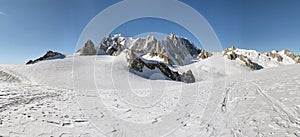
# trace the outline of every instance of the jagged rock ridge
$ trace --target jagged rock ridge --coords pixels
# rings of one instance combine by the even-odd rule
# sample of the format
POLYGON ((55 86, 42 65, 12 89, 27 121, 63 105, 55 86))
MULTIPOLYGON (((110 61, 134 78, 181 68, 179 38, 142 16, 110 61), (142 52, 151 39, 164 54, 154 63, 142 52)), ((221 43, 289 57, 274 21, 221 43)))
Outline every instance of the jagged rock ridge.
MULTIPOLYGON (((145 55, 148 54, 147 57, 152 58, 156 57, 162 59, 166 63, 172 65, 183 65, 191 59, 197 57, 202 51, 199 49, 187 39, 179 37, 173 34, 171 34, 163 40, 159 41, 153 36, 146 36, 148 37, 134 39, 130 38, 126 38, 119 34, 112 36, 110 35, 102 39, 100 43, 97 48, 98 50, 98 54, 102 54, 104 53, 110 55, 116 56, 120 54, 124 49, 128 49, 133 50, 137 53, 145 55)), ((207 53, 201 58, 205 58, 209 57, 207 53)))
POLYGON ((263 69, 261 68, 277 67, 281 65, 285 65, 292 64, 300 63, 300 57, 296 55, 292 52, 288 50, 276 51, 277 50, 270 51, 272 52, 261 53, 254 50, 250 50, 238 49, 233 46, 230 48, 228 48, 223 51, 224 56, 228 56, 226 57, 231 60, 236 60, 234 59, 239 58, 240 61, 244 62, 244 64, 254 70, 263 69))
POLYGON ((233 45, 231 48, 228 48, 224 50, 223 54, 226 56, 227 56, 228 59, 232 60, 236 60, 237 58, 245 64, 245 65, 253 70, 256 70, 261 69, 257 67, 251 60, 247 58, 247 56, 239 54, 236 54, 236 49, 233 45))
POLYGON ((158 69, 166 78, 176 81, 181 81, 187 83, 193 83, 195 82, 195 78, 191 70, 189 70, 185 73, 180 74, 179 72, 172 69, 167 64, 160 62, 151 60, 151 61, 144 59, 138 55, 139 54, 132 50, 128 50, 127 52, 127 56, 126 56, 129 68, 134 72, 142 72, 146 71, 146 68, 151 71, 152 70, 158 69))
POLYGON ((300 55, 296 56, 293 52, 290 51, 285 49, 284 52, 285 55, 289 57, 295 61, 295 63, 300 63, 300 55))
POLYGON ((64 55, 60 53, 59 52, 47 51, 47 53, 43 56, 35 60, 30 60, 25 64, 29 65, 27 64, 32 64, 36 63, 40 61, 48 60, 57 59, 61 59, 65 58, 65 55, 64 55))

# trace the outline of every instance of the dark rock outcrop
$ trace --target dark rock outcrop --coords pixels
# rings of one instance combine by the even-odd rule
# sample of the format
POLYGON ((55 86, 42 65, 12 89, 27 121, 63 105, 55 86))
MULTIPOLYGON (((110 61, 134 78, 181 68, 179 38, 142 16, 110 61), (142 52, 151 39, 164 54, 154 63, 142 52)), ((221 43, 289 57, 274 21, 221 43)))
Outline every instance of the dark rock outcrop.
POLYGON ((194 83, 195 82, 195 78, 191 70, 186 71, 188 72, 183 72, 181 76, 181 81, 185 82, 186 83, 194 83))
POLYGON ((256 65, 249 59, 245 56, 243 55, 238 55, 238 58, 245 63, 245 65, 253 70, 257 70, 261 68, 257 68, 257 65, 256 65))
POLYGON ((100 52, 104 52, 104 53, 109 55, 116 56, 120 54, 126 47, 125 46, 126 42, 125 38, 120 35, 111 36, 109 35, 102 39, 102 40, 98 46, 97 49, 98 47, 98 53, 96 54, 103 54, 100 52))
POLYGON ((37 63, 37 62, 41 61, 50 60, 57 59, 61 59, 65 58, 65 55, 64 55, 60 53, 51 51, 47 51, 47 53, 43 56, 35 60, 29 60, 26 64, 26 65, 31 64, 37 63))
POLYGON ((231 48, 228 48, 224 50, 223 54, 230 60, 236 60, 237 58, 245 64, 245 65, 253 70, 256 70, 261 69, 261 65, 260 67, 259 65, 254 63, 248 58, 246 57, 248 56, 236 54, 236 49, 233 45, 231 48))
POLYGON ((234 52, 229 53, 231 54, 227 54, 227 58, 231 60, 236 60, 234 59, 238 58, 238 55, 234 52))
POLYGON ((187 83, 191 83, 195 82, 195 79, 191 71, 189 70, 188 72, 181 74, 177 71, 175 71, 169 67, 172 67, 162 62, 155 61, 151 61, 143 59, 139 54, 132 50, 128 50, 127 55, 127 60, 129 68, 133 71, 143 73, 144 67, 146 67, 151 70, 159 69, 158 70, 167 78, 176 81, 181 81, 187 83))

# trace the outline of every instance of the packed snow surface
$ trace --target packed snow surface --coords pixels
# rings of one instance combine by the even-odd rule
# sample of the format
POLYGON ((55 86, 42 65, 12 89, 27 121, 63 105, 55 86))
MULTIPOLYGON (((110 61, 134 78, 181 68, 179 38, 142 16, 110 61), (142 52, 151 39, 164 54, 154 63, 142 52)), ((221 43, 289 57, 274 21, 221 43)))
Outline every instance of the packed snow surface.
MULTIPOLYGON (((180 137, 187 136, 201 137, 210 136, 231 136, 235 137, 246 136, 252 137, 257 136, 267 136, 282 137, 280 136, 300 137, 300 72, 300 65, 296 64, 271 68, 267 67, 277 64, 266 64, 259 62, 267 68, 257 71, 252 71, 244 65, 236 61, 226 60, 222 53, 216 53, 210 58, 180 67, 179 70, 191 69, 196 77, 196 83, 188 84, 167 80, 154 80, 161 74, 152 74, 153 80, 143 78, 129 72, 123 55, 115 57, 111 56, 68 56, 64 59, 44 61, 30 65, 0 65, 0 136, 93 136, 114 136, 118 137, 153 136, 176 136, 180 137)), ((255 60, 256 52, 237 50, 243 54, 249 54, 250 60, 255 60)), ((256 61, 264 61, 262 57, 256 61)), ((291 60, 283 60, 288 64, 291 60)))

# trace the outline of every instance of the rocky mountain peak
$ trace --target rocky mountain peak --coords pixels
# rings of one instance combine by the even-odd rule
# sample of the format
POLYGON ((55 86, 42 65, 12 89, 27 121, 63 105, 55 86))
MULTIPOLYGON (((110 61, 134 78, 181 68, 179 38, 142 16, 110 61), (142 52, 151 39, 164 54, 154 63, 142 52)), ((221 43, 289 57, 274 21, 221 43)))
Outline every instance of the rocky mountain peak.
POLYGON ((179 37, 172 33, 163 40, 158 40, 152 35, 135 39, 122 37, 121 35, 108 36, 102 39, 102 40, 97 48, 98 50, 98 55, 100 50, 106 54, 116 56, 119 55, 124 49, 128 49, 133 50, 138 53, 144 55, 149 54, 148 56, 152 58, 159 58, 163 59, 167 63, 171 65, 181 65, 185 64, 188 60, 194 57, 195 58, 200 54, 201 50, 199 49, 187 39, 179 37))
POLYGON ((62 54, 58 52, 54 52, 50 50, 46 52, 46 54, 39 58, 34 60, 30 60, 26 63, 27 65, 30 64, 34 64, 40 61, 49 60, 57 59, 61 59, 65 58, 65 55, 62 54))
POLYGON ((94 43, 90 40, 88 40, 85 44, 83 48, 77 51, 76 53, 80 55, 96 55, 96 51, 97 52, 95 48, 94 43))
POLYGON ((199 59, 203 59, 201 60, 208 58, 212 56, 213 54, 210 53, 203 49, 202 49, 200 53, 197 58, 199 59))
POLYGON ((176 39, 176 35, 174 33, 170 33, 169 37, 166 38, 172 39, 176 39))
POLYGON ((233 44, 230 49, 232 50, 230 51, 235 51, 236 49, 236 48, 233 44))

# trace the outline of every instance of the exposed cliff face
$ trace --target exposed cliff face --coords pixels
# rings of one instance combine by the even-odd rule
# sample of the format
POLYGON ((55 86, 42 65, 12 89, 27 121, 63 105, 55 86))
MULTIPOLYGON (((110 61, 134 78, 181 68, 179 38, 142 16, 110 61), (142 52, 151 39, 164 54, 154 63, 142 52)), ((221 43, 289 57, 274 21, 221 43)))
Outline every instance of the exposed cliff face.
POLYGON ((126 42, 127 44, 126 38, 119 34, 118 35, 110 36, 110 35, 102 39, 102 40, 99 44, 97 48, 98 49, 98 53, 96 54, 101 54, 101 52, 105 52, 103 53, 114 56, 118 56, 126 47, 126 42))
POLYGON ((294 59, 296 63, 300 63, 300 56, 298 56, 294 59))
POLYGON ((295 63, 300 63, 300 55, 298 55, 298 56, 294 54, 294 53, 288 50, 284 50, 284 54, 289 57, 295 61, 295 63))
POLYGON ((253 70, 257 70, 260 69, 256 67, 252 61, 245 56, 243 55, 238 55, 238 58, 245 63, 245 65, 253 70))
POLYGON ((249 59, 248 60, 247 56, 239 54, 236 54, 236 49, 233 45, 231 48, 228 48, 224 50, 223 54, 230 60, 236 60, 237 58, 245 64, 245 65, 253 70, 257 70, 260 68, 257 68, 255 64, 249 59))
POLYGON ((64 55, 60 53, 51 51, 47 51, 47 53, 43 56, 37 59, 33 60, 30 60, 25 64, 29 65, 27 64, 32 64, 36 63, 40 61, 48 60, 57 59, 61 59, 65 58, 65 55, 64 55))
POLYGON ((181 65, 185 64, 193 58, 197 57, 201 51, 200 49, 199 49, 188 40, 184 38, 179 37, 171 33, 169 37, 168 35, 164 40, 158 40, 153 36, 149 36, 141 38, 134 39, 130 38, 127 38, 120 35, 108 36, 102 39, 100 43, 97 48, 98 50, 98 54, 104 53, 110 55, 116 56, 120 54, 124 49, 129 49, 134 51, 139 54, 148 54, 149 59, 150 58, 158 58, 162 59, 166 63, 172 65, 181 65))
POLYGON ((213 54, 210 53, 205 50, 201 50, 200 54, 198 55, 198 59, 203 59, 201 60, 208 58, 212 56, 213 54))
MULTIPOLYGON (((183 66, 187 64, 193 63, 196 59, 204 61, 206 59, 214 55, 207 51, 199 49, 195 45, 185 38, 177 36, 171 33, 170 35, 166 37, 162 40, 157 40, 154 36, 150 36, 133 39, 133 38, 124 37, 120 34, 114 35, 110 35, 103 38, 95 50, 95 48, 93 43, 89 40, 82 49, 77 52, 81 55, 96 55, 104 54, 108 55, 117 56, 124 51, 130 51, 129 57, 128 61, 130 69, 136 72, 143 72, 145 67, 149 70, 158 70, 167 78, 172 80, 181 81, 188 83, 193 80, 192 72, 180 73, 173 67, 179 66, 183 66)), ((236 60, 241 66, 241 63, 253 70, 258 70, 264 68, 275 67, 281 65, 300 63, 300 57, 295 55, 291 52, 287 50, 281 51, 274 51, 262 54, 254 50, 248 50, 238 49, 233 46, 230 48, 228 48, 223 51, 223 55, 227 57, 230 60, 236 60)))
POLYGON ((147 54, 151 57, 153 57, 157 56, 160 58, 164 59, 167 64, 174 65, 182 65, 186 63, 190 59, 194 57, 197 57, 201 50, 199 49, 189 41, 187 39, 179 37, 173 34, 169 34, 171 35, 167 37, 163 40, 159 41, 153 36, 149 36, 145 38, 139 38, 131 43, 131 47, 129 49, 136 51, 138 53, 147 54))
POLYGON ((76 53, 80 55, 96 55, 96 51, 97 52, 95 48, 94 43, 90 40, 89 40, 85 43, 84 47, 77 51, 76 53))
POLYGON ((162 62, 146 60, 142 58, 139 54, 132 50, 129 50, 128 49, 126 59, 127 57, 128 67, 134 72, 139 72, 143 73, 145 71, 149 70, 151 71, 158 70, 168 79, 176 81, 181 81, 187 83, 194 83, 195 81, 195 79, 192 72, 189 70, 188 72, 180 74, 179 72, 174 70, 170 68, 172 67, 162 62))

